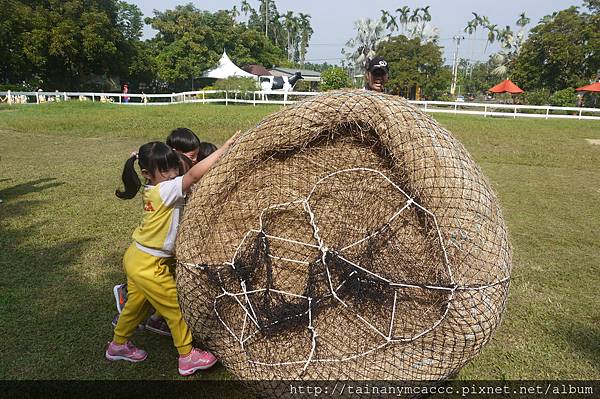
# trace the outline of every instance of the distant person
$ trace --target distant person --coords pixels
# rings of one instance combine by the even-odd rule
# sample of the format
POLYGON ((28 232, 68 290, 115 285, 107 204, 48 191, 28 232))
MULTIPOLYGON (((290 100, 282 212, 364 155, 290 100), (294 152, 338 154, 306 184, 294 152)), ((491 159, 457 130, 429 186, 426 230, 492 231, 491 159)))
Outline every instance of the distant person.
POLYGON ((365 85, 364 89, 374 91, 380 92, 384 92, 384 88, 385 84, 389 79, 389 69, 388 62, 384 58, 380 56, 376 56, 367 62, 365 77, 365 85))
POLYGON ((126 95, 129 93, 129 89, 128 84, 124 84, 123 89, 123 94, 125 94, 125 96, 123 96, 123 102, 125 103, 129 103, 129 96, 126 95))

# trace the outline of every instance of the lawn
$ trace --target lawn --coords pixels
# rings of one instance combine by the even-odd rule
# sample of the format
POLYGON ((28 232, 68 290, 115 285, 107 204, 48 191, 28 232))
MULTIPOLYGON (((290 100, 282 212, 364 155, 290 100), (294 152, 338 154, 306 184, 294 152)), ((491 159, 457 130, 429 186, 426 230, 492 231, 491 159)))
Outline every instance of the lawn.
MULTIPOLYGON (((1 346, 0 379, 179 379, 176 369, 176 354, 170 339, 145 332, 136 334, 133 341, 150 352, 148 360, 139 364, 110 363, 103 358, 103 348, 112 335, 111 320, 115 312, 111 289, 114 284, 125 281, 120 261, 140 216, 139 201, 119 201, 114 195, 126 156, 145 141, 164 138, 173 127, 186 126, 200 134, 200 138, 220 144, 237 129, 247 129, 279 107, 261 106, 183 105, 152 107, 126 107, 108 104, 62 103, 37 106, 0 106, 0 246, 0 315, 1 346)), ((514 249, 513 277, 507 312, 500 328, 483 352, 458 374, 460 379, 600 379, 600 310, 598 295, 600 277, 600 145, 591 145, 584 139, 600 139, 600 122, 564 120, 533 120, 434 115, 437 120, 457 136, 476 159, 498 193, 509 228, 514 249)), ((220 365, 207 372, 199 373, 192 379, 228 379, 232 376, 220 365)))

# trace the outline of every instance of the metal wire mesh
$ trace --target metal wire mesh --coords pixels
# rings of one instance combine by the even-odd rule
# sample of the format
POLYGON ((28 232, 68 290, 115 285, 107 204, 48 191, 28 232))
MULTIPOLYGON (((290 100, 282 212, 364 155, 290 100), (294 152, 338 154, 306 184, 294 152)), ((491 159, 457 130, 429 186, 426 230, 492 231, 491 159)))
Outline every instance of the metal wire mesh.
POLYGON ((511 270, 511 249, 498 201, 485 177, 462 145, 434 120, 400 98, 365 91, 339 91, 318 96, 273 114, 245 133, 203 180, 188 202, 180 226, 176 250, 178 262, 177 282, 182 312, 195 337, 205 342, 234 374, 243 380, 442 380, 461 368, 481 350, 499 323, 506 304, 511 270))

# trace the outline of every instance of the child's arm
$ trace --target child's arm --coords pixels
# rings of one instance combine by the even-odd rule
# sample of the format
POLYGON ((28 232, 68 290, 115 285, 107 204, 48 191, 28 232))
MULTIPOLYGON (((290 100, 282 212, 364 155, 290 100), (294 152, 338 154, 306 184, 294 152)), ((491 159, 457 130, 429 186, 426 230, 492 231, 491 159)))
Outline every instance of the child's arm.
POLYGON ((224 143, 222 147, 218 149, 206 158, 199 162, 194 166, 185 174, 183 175, 182 184, 182 191, 185 192, 189 191, 190 187, 199 181, 218 160, 230 145, 235 142, 240 131, 238 130, 235 134, 224 143))

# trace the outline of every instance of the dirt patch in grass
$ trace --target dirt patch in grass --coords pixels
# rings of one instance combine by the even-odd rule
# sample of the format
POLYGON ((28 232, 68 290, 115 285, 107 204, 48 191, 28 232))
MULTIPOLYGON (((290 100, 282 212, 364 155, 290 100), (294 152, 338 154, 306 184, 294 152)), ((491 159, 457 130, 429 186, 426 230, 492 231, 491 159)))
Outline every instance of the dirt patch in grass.
POLYGON ((600 145, 600 139, 586 139, 587 142, 592 145, 600 145))

